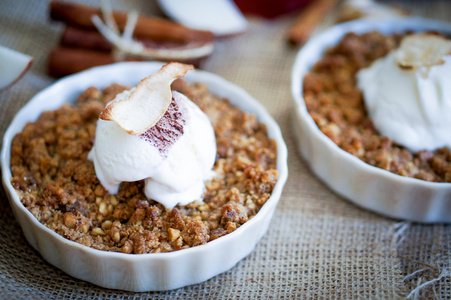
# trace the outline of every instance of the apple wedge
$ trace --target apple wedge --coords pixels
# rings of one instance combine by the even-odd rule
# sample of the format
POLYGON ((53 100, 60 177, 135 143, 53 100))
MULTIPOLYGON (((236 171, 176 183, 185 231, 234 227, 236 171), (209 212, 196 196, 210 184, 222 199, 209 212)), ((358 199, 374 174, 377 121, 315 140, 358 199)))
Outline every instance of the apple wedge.
POLYGON ((443 56, 451 54, 451 42, 450 40, 438 35, 430 33, 416 33, 414 34, 408 35, 402 39, 399 49, 396 54, 396 60, 399 66, 403 68, 409 68, 430 67, 434 65, 439 65, 444 63, 443 56))
POLYGON ((134 135, 139 135, 144 133, 158 122, 168 108, 172 100, 171 84, 175 79, 183 77, 190 70, 195 68, 191 65, 184 64, 180 63, 172 62, 162 67, 159 71, 154 74, 147 77, 139 82, 135 89, 130 94, 128 99, 113 101, 101 112, 100 119, 104 120, 113 121, 129 134, 134 135))
POLYGON ((29 68, 31 66, 33 59, 32 57, 9 48, 0 45, 0 90, 1 90, 13 84, 19 80, 29 68))

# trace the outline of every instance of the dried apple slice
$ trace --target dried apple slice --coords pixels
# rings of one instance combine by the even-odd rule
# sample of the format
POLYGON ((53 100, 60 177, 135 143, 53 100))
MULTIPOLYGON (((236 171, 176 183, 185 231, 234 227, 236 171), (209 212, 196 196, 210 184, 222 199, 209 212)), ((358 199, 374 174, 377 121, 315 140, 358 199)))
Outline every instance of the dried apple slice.
POLYGON ((21 78, 31 65, 33 60, 32 57, 22 53, 6 47, 0 45, 0 90, 5 88, 11 85, 21 78))
POLYGON ((410 68, 429 67, 435 65, 439 65, 444 63, 443 56, 451 54, 451 41, 441 36, 430 33, 417 33, 404 37, 396 54, 396 61, 401 68, 410 68))
POLYGON ((183 0, 159 0, 158 3, 166 15, 178 22, 190 28, 201 30, 207 30, 212 32, 217 36, 222 36, 236 34, 244 32, 247 27, 247 21, 234 2, 229 0, 217 0, 213 1, 209 0, 193 0, 189 1, 183 0))
POLYGON ((172 96, 170 86, 175 79, 183 77, 188 71, 195 68, 191 65, 172 62, 162 67, 159 71, 142 80, 130 94, 128 99, 111 102, 100 114, 100 119, 113 121, 128 133, 134 135, 139 135, 145 132, 158 122, 168 108, 172 100, 172 96))
POLYGON ((142 52, 135 54, 139 57, 142 57, 147 59, 162 60, 179 60, 177 61, 186 60, 191 60, 206 57, 212 53, 214 49, 213 42, 207 42, 203 44, 193 45, 195 46, 189 45, 184 47, 174 48, 157 48, 159 47, 151 48, 143 48, 142 52))

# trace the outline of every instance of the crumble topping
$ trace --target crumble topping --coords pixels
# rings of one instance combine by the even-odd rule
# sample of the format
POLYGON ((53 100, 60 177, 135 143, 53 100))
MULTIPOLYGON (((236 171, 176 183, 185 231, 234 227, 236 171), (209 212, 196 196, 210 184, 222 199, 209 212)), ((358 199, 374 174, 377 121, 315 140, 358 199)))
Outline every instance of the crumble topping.
POLYGON ((114 84, 101 91, 91 86, 79 96, 75 105, 66 104, 57 110, 44 112, 36 122, 27 124, 14 138, 11 151, 12 183, 25 207, 43 224, 65 238, 99 250, 141 254, 175 251, 204 244, 234 231, 257 214, 270 196, 278 177, 276 168, 277 150, 276 142, 268 138, 265 125, 258 123, 255 115, 243 112, 228 102, 209 93, 206 86, 197 83, 192 85, 180 80, 173 83, 173 89, 186 95, 208 115, 214 128, 217 142, 217 158, 213 169, 218 176, 207 183, 203 200, 169 209, 154 201, 146 199, 143 181, 122 183, 117 195, 109 194, 96 177, 93 163, 86 158, 94 142, 97 118, 104 106, 126 87, 114 84))
POLYGON ((320 130, 342 149, 357 157, 368 164, 384 169, 399 175, 435 182, 451 182, 451 152, 449 146, 433 151, 424 150, 414 154, 393 142, 390 138, 379 135, 371 120, 368 116, 365 108, 361 91, 356 86, 356 76, 357 71, 368 66, 377 59, 387 54, 399 45, 402 36, 397 34, 390 36, 385 36, 378 32, 370 32, 360 35, 351 32, 344 36, 338 45, 327 50, 325 54, 313 67, 310 73, 305 76, 303 86, 305 103, 308 111, 320 130))

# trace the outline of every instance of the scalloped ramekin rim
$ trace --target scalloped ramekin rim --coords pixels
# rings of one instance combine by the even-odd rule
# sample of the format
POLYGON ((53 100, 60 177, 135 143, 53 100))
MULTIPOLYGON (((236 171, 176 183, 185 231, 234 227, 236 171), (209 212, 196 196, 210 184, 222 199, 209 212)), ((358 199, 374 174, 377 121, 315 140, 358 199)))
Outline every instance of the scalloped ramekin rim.
MULTIPOLYGON (((436 30, 451 35, 451 23, 417 17, 398 17, 398 18, 372 19, 364 19, 352 21, 336 25, 314 37, 299 51, 292 69, 291 88, 292 96, 296 107, 294 112, 296 121, 304 124, 309 132, 325 147, 333 151, 337 158, 344 160, 352 166, 371 173, 380 178, 408 186, 432 189, 441 192, 451 190, 451 183, 435 182, 429 182, 414 178, 402 176, 368 164, 351 154, 338 147, 335 143, 322 133, 307 111, 303 97, 303 88, 302 86, 303 78, 317 60, 322 57, 324 50, 336 44, 346 33, 351 32, 362 33, 374 30, 387 34, 398 32, 429 30, 436 30)), ((404 218, 390 212, 376 211, 382 214, 392 217, 399 218, 404 218)), ((344 196, 356 204, 363 206, 358 199, 351 199, 345 195, 344 196)), ((433 220, 423 220, 420 218, 413 221, 426 222, 437 222, 433 220)), ((297 127, 292 130, 298 130, 297 127)), ((330 186, 329 182, 326 183, 330 186)))
MULTIPOLYGON (((1 160, 3 185, 12 205, 24 212, 28 220, 40 230, 51 236, 61 243, 84 252, 90 255, 135 262, 145 259, 170 260, 182 256, 189 256, 222 245, 226 246, 231 240, 239 239, 247 229, 257 222, 270 222, 270 220, 261 220, 266 217, 272 218, 273 213, 281 196, 283 188, 288 176, 287 155, 287 149, 282 134, 278 125, 262 105, 242 88, 228 81, 217 75, 197 69, 189 72, 186 77, 186 81, 196 81, 206 84, 210 89, 210 84, 219 88, 223 87, 233 92, 247 107, 251 108, 250 112, 256 114, 259 121, 266 124, 269 136, 277 142, 277 168, 279 177, 270 197, 254 217, 233 232, 206 244, 168 253, 129 254, 99 250, 66 239, 39 222, 22 204, 11 183, 12 174, 9 161, 12 141, 15 134, 21 131, 27 121, 34 121, 36 117, 28 118, 27 113, 34 102, 52 91, 68 87, 79 78, 88 74, 92 76, 103 74, 108 71, 113 72, 129 71, 138 68, 149 68, 149 74, 155 71, 165 63, 158 62, 122 62, 110 65, 95 67, 63 78, 36 94, 15 116, 4 134, 0 159, 1 160), (24 117, 26 121, 21 121, 24 117)), ((123 82, 113 79, 102 83, 101 89, 111 83, 136 84, 142 78, 136 78, 123 82)), ((157 289, 142 289, 124 288, 128 290, 136 291, 155 290, 167 290, 198 283, 194 282, 173 287, 157 289)), ((77 90, 72 93, 77 96, 81 91, 94 84, 84 84, 77 90)), ((74 102, 76 98, 64 100, 64 102, 74 102)), ((240 107, 239 103, 230 102, 234 105, 240 107)), ((48 109, 42 109, 36 116, 48 109)), ((109 288, 116 288, 118 287, 102 285, 109 288)), ((246 256, 246 255, 237 260, 234 264, 246 256)), ((57 104, 52 110, 61 105, 57 104)), ((22 230, 26 230, 21 224, 22 230)), ((220 274, 221 272, 210 277, 220 274)))

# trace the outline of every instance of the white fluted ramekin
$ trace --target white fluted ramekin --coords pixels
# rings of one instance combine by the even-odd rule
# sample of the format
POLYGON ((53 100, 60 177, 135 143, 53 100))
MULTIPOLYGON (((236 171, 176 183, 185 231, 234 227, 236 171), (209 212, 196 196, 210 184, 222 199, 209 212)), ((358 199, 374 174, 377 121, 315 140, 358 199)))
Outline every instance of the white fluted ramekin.
POLYGON ((299 151, 314 173, 334 191, 359 206, 390 217, 413 221, 430 223, 437 222, 451 222, 451 183, 435 183, 401 176, 365 163, 356 157, 343 150, 322 133, 308 113, 303 97, 303 79, 315 62, 319 60, 327 48, 336 45, 347 32, 363 33, 376 30, 384 34, 392 34, 398 32, 434 30, 451 36, 451 24, 422 18, 409 17, 404 18, 377 20, 359 20, 337 25, 311 39, 298 53, 292 72, 292 94, 295 106, 293 117, 293 130, 297 139, 299 151))
POLYGON ((242 89, 214 74, 196 70, 189 72, 185 79, 206 84, 212 93, 229 99, 232 104, 247 112, 256 114, 258 120, 267 125, 269 137, 276 139, 278 152, 277 165, 279 177, 271 196, 256 216, 232 233, 203 245, 174 252, 151 254, 129 254, 101 251, 67 240, 41 224, 21 203, 17 194, 11 184, 10 156, 11 144, 14 135, 22 130, 27 122, 36 120, 43 111, 56 109, 66 102, 74 102, 79 94, 91 85, 102 89, 113 83, 128 85, 135 85, 143 78, 157 71, 163 64, 155 62, 127 62, 94 68, 62 79, 34 96, 16 115, 4 136, 1 157, 3 184, 16 217, 21 226, 27 240, 48 262, 67 273, 75 277, 103 287, 133 291, 168 290, 202 282, 229 269, 250 253, 267 230, 288 175, 287 164, 287 149, 278 126, 263 106, 242 89))

